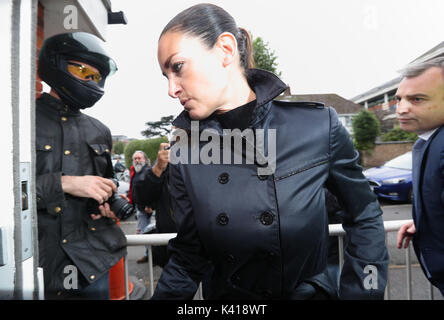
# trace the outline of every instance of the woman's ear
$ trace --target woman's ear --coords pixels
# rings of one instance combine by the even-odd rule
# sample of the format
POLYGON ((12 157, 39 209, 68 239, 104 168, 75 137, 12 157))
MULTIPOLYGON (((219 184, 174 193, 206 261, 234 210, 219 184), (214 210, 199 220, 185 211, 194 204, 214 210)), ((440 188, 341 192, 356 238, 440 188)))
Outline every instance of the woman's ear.
POLYGON ((235 60, 235 58, 238 52, 237 44, 237 40, 233 34, 228 32, 223 32, 218 38, 217 43, 216 41, 216 46, 221 54, 222 61, 223 67, 226 67, 232 64, 235 60))

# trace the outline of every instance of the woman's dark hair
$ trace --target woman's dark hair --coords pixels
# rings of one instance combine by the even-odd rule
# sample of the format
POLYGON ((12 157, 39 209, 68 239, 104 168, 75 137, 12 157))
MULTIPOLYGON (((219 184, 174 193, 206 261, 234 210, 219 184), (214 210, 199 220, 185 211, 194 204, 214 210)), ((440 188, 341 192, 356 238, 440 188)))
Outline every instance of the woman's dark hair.
POLYGON ((228 32, 234 35, 237 41, 241 65, 245 71, 250 68, 254 67, 253 49, 251 37, 247 30, 238 27, 233 17, 223 9, 215 5, 211 4, 203 3, 191 7, 181 12, 172 19, 164 28, 160 36, 161 37, 169 31, 177 32, 181 32, 201 38, 204 43, 210 48, 214 46, 220 34, 228 32))

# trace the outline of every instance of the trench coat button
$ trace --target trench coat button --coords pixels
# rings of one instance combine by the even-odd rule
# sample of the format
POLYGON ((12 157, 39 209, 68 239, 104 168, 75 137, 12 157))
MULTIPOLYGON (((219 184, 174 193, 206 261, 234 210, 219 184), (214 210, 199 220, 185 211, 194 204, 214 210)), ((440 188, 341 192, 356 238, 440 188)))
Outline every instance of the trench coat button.
POLYGON ((49 145, 45 145, 44 148, 46 150, 51 150, 52 147, 49 145))
POLYGON ((222 213, 217 216, 217 222, 221 225, 227 225, 229 221, 229 218, 227 214, 226 213, 222 213))
POLYGON ((231 264, 234 264, 236 262, 236 258, 231 254, 230 253, 227 257, 227 262, 231 264))
POLYGON ((64 153, 66 155, 70 155, 71 153, 71 151, 69 150, 65 150, 64 153))
POLYGON ((262 224, 267 226, 272 224, 274 220, 273 214, 272 214, 269 212, 265 212, 261 214, 260 219, 260 220, 262 224))
POLYGON ((219 183, 224 184, 228 183, 229 179, 229 174, 227 173, 221 173, 223 174, 219 175, 218 179, 219 183))
POLYGON ((67 117, 62 116, 61 119, 64 123, 65 122, 68 120, 67 117))
POLYGON ((58 206, 54 208, 54 213, 58 214, 59 213, 60 213, 62 209, 60 209, 62 208, 58 206))

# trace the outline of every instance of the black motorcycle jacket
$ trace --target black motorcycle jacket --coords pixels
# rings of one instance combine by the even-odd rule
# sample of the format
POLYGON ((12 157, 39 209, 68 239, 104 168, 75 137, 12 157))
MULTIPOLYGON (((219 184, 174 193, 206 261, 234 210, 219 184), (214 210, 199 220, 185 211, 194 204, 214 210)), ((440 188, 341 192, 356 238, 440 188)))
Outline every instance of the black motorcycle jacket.
POLYGON ((45 93, 36 101, 36 187, 38 218, 39 262, 44 271, 45 293, 63 295, 67 266, 74 266, 78 271, 79 277, 83 277, 86 284, 96 281, 121 259, 126 253, 126 238, 115 220, 103 217, 97 220, 92 220, 87 198, 76 197, 62 192, 61 175, 73 176, 96 175, 108 178, 113 178, 113 169, 110 156, 112 141, 109 129, 99 121, 78 111, 71 111, 59 100, 45 93))

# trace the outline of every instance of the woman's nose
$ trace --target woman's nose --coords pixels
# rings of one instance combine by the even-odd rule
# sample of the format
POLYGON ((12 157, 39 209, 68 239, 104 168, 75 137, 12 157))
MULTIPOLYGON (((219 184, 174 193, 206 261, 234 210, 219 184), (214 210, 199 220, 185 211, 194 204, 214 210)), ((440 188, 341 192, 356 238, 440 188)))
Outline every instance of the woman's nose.
POLYGON ((169 79, 169 86, 168 93, 170 97, 174 98, 178 98, 179 96, 180 91, 180 87, 175 79, 171 79, 170 81, 169 79))

